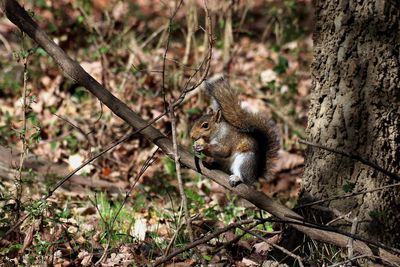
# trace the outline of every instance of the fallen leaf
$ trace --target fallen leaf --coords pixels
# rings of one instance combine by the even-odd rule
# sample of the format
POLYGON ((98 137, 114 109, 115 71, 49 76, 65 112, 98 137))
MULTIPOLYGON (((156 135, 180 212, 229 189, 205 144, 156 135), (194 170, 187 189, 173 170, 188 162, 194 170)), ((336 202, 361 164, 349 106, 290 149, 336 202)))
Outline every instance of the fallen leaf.
POLYGON ((29 229, 25 236, 23 244, 23 246, 20 251, 20 253, 23 253, 28 246, 32 243, 33 239, 33 234, 35 227, 36 224, 32 224, 29 229))
POLYGON ((266 84, 270 82, 275 81, 278 79, 276 72, 271 69, 267 69, 269 70, 262 71, 260 75, 261 81, 264 84, 266 84))
POLYGON ((109 176, 111 172, 111 168, 108 166, 106 166, 102 168, 102 176, 106 176, 105 177, 109 176))
POLYGON ((279 150, 278 154, 278 158, 275 163, 275 171, 278 172, 284 171, 286 170, 290 170, 297 167, 304 165, 304 157, 301 156, 296 154, 293 154, 283 150, 279 150))
POLYGON ((263 262, 262 267, 290 267, 286 264, 280 264, 279 262, 271 260, 266 260, 268 261, 263 262))
MULTIPOLYGON (((68 162, 70 170, 74 170, 80 166, 83 162, 84 160, 82 156, 78 154, 73 154, 75 155, 70 155, 68 159, 68 162)), ((88 164, 86 165, 75 174, 79 174, 78 175, 85 173, 90 173, 93 168, 95 168, 90 164, 88 164)))
POLYGON ((127 2, 124 2, 120 1, 113 7, 112 14, 113 18, 117 21, 122 21, 128 12, 129 10, 129 6, 127 2))
POLYGON ((243 258, 242 261, 242 263, 246 266, 259 266, 259 265, 258 263, 247 258, 243 258))
POLYGON ((81 64, 82 68, 92 76, 99 82, 101 83, 102 71, 102 65, 100 61, 97 61, 93 62, 81 62, 81 64))
POLYGON ((134 225, 133 230, 132 236, 136 237, 139 241, 144 241, 145 239, 147 228, 147 224, 146 220, 141 218, 136 220, 134 225))
POLYGON ((265 255, 271 250, 272 246, 265 242, 259 242, 261 243, 257 243, 252 246, 255 248, 255 252, 260 254, 265 255))

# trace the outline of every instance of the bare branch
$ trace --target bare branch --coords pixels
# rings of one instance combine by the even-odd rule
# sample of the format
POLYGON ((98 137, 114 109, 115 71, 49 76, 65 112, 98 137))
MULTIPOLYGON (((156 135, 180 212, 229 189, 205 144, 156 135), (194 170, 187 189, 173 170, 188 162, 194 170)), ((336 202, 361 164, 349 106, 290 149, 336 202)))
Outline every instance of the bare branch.
POLYGON ((238 227, 242 230, 256 237, 257 237, 269 245, 273 247, 278 249, 287 255, 293 258, 298 261, 300 267, 304 267, 302 260, 300 256, 296 255, 288 250, 272 242, 260 235, 244 228, 242 227, 238 227))
POLYGON ((347 198, 359 195, 363 195, 365 194, 383 190, 386 189, 388 189, 394 187, 400 186, 400 183, 394 183, 396 184, 391 184, 375 188, 369 190, 365 190, 361 191, 353 192, 347 194, 335 196, 328 198, 312 202, 300 205, 294 208, 295 210, 300 209, 307 207, 312 206, 326 202, 334 200, 339 199, 347 198))
MULTIPOLYGON (((347 247, 348 253, 348 259, 351 260, 354 256, 353 241, 355 241, 351 238, 349 238, 347 247)), ((356 216, 353 220, 351 231, 351 234, 355 235, 355 234, 357 230, 358 223, 358 219, 356 216)), ((351 266, 351 261, 350 264, 351 266)))
POLYGON ((190 241, 193 242, 194 238, 188 206, 187 199, 184 189, 184 187, 181 174, 181 168, 180 159, 177 142, 176 125, 176 118, 173 109, 170 109, 170 116, 172 132, 173 151, 176 169, 176 174, 178 181, 179 192, 182 200, 182 204, 184 212, 184 215, 188 232, 189 233, 190 241))
POLYGON ((248 219, 250 220, 241 221, 234 223, 231 224, 216 231, 211 234, 210 234, 187 245, 181 248, 174 251, 170 254, 155 261, 153 265, 153 266, 157 266, 162 264, 166 262, 176 256, 188 250, 198 246, 198 245, 206 243, 216 237, 232 229, 240 227, 247 224, 253 223, 255 221, 252 219, 248 219))
POLYGON ((400 181, 400 175, 391 172, 387 170, 375 163, 365 159, 361 157, 361 156, 346 152, 342 150, 330 148, 320 144, 318 144, 304 140, 299 140, 300 143, 315 147, 320 148, 333 153, 348 157, 348 158, 356 160, 379 171, 395 180, 400 181))
MULTIPOLYGON (((75 61, 68 57, 62 49, 55 44, 49 36, 42 30, 38 26, 21 6, 14 0, 0 0, 0 6, 8 18, 40 45, 49 54, 68 76, 81 85, 85 87, 117 115, 142 134, 146 138, 162 149, 164 153, 173 159, 173 150, 172 143, 169 139, 134 112, 124 103, 117 98, 101 85, 92 77, 75 61)), ((302 222, 302 217, 288 208, 274 201, 263 193, 255 190, 242 184, 235 188, 231 188, 228 183, 228 175, 220 171, 207 169, 200 160, 192 155, 184 149, 180 149, 180 160, 182 164, 200 173, 234 192, 239 196, 244 198, 258 207, 265 210, 280 219, 289 221, 293 227, 309 236, 311 238, 319 241, 333 244, 342 247, 346 247, 348 239, 343 234, 328 232, 321 229, 310 229, 310 226, 306 226, 297 224, 302 222)), ((357 240, 353 242, 354 251, 360 254, 364 254, 372 256, 376 255, 380 257, 385 261, 393 265, 400 264, 400 257, 384 249, 380 246, 373 250, 365 243, 357 240)))
MULTIPOLYGON (((113 218, 108 230, 112 231, 116 221, 122 209, 125 205, 127 202, 129 197, 137 183, 140 178, 150 166, 151 166, 155 159, 154 158, 157 152, 158 152, 158 147, 152 154, 152 155, 147 158, 140 170, 136 175, 128 191, 126 192, 125 197, 122 203, 113 218)), ((95 266, 101 264, 106 257, 108 252, 108 248, 110 247, 112 234, 110 233, 109 232, 107 243, 102 255, 99 260, 95 263, 95 266)), ((101 214, 100 211, 99 214, 101 214)), ((97 204, 96 207, 97 209, 97 204)), ((105 223, 104 219, 103 220, 105 223)))

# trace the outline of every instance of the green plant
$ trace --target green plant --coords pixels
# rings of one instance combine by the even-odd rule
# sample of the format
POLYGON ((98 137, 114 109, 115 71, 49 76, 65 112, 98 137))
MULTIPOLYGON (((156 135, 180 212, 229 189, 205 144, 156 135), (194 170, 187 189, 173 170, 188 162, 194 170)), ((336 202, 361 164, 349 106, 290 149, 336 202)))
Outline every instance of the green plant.
POLYGON ((169 157, 165 156, 163 159, 164 164, 164 168, 168 175, 174 177, 176 176, 176 171, 175 162, 171 159, 169 157))
POLYGON ((67 141, 67 145, 70 151, 72 152, 76 152, 78 149, 78 142, 77 138, 73 135, 68 135, 70 136, 66 136, 65 139, 67 141))
POLYGON ((370 212, 368 213, 370 217, 376 219, 381 220, 385 219, 386 216, 387 218, 385 211, 373 210, 372 211, 368 211, 370 212))
POLYGON ((104 193, 96 194, 94 201, 91 202, 97 207, 99 214, 100 218, 100 222, 99 226, 103 234, 102 239, 104 242, 108 237, 112 241, 125 240, 126 234, 130 235, 129 234, 130 229, 133 224, 135 219, 126 207, 121 207, 122 203, 118 201, 109 201, 107 197, 104 193))
POLYGON ((31 203, 31 204, 26 206, 26 210, 28 214, 32 217, 37 218, 41 216, 44 212, 45 211, 49 208, 49 204, 44 200, 40 199, 31 203))
POLYGON ((0 126, 0 145, 5 146, 6 146, 11 142, 9 141, 17 137, 15 131, 12 130, 12 117, 8 111, 6 111, 2 116, 2 122, 0 126))
POLYGON ((348 181, 345 181, 345 182, 342 187, 342 189, 345 193, 349 193, 353 191, 355 187, 356 184, 348 181))
POLYGON ((278 62, 276 66, 275 66, 273 70, 278 74, 282 74, 286 72, 287 68, 289 67, 289 63, 287 58, 281 55, 279 55, 278 60, 278 62))
POLYGON ((89 93, 82 87, 74 87, 71 93, 72 97, 72 99, 78 103, 81 103, 86 101, 90 99, 89 93))
POLYGON ((304 16, 306 16, 303 11, 300 7, 296 0, 286 0, 278 2, 276 5, 266 5, 265 14, 266 12, 267 17, 274 18, 271 22, 270 28, 271 27, 275 36, 275 46, 279 47, 286 43, 294 40, 300 37, 304 34, 304 29, 299 25, 304 16))

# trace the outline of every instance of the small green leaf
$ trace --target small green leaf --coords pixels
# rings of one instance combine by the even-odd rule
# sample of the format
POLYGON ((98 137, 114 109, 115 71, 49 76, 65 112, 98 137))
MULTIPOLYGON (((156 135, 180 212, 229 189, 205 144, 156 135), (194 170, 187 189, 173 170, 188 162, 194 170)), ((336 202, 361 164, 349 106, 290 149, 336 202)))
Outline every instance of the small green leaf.
POLYGON ((210 255, 203 255, 203 258, 207 261, 211 261, 211 259, 212 259, 210 255))
POLYGON ((40 136, 41 132, 40 129, 36 129, 38 130, 32 134, 30 138, 31 140, 37 143, 40 142, 41 138, 40 136))
POLYGON ((48 22, 47 28, 48 26, 48 31, 50 32, 54 32, 53 33, 58 31, 58 28, 56 24, 50 22, 49 24, 48 22))
POLYGON ((65 139, 67 142, 68 147, 72 150, 75 150, 77 148, 78 142, 77 138, 75 136, 71 135, 66 137, 65 138, 65 139))
POLYGON ((85 19, 84 20, 84 16, 80 15, 82 16, 78 16, 77 19, 78 23, 81 24, 83 23, 85 19))
POLYGON ((346 181, 344 185, 342 187, 343 191, 347 193, 349 193, 353 191, 355 187, 355 183, 353 183, 346 181))
POLYGON ((203 197, 202 197, 196 192, 192 190, 188 189, 186 191, 185 189, 186 196, 187 194, 188 199, 192 200, 192 201, 202 205, 205 203, 203 197))
POLYGON ((166 170, 167 174, 171 176, 175 176, 176 175, 176 171, 175 162, 171 159, 168 157, 164 157, 164 169, 166 170))
POLYGON ((8 250, 8 253, 17 252, 22 248, 22 244, 12 244, 14 245, 10 245, 7 250, 8 250))
POLYGON ((201 114, 202 110, 199 108, 189 108, 191 109, 187 109, 186 112, 189 116, 196 115, 197 115, 201 114))
POLYGON ((58 148, 59 144, 57 141, 52 140, 50 143, 50 147, 52 151, 54 151, 58 148))
POLYGON ((28 112, 30 113, 26 114, 26 118, 31 121, 32 124, 37 125, 38 123, 38 121, 37 114, 33 112, 28 112))
POLYGON ((41 56, 47 56, 48 55, 47 52, 42 48, 40 47, 36 49, 36 53, 41 56))
POLYGON ((383 218, 385 215, 386 214, 382 211, 374 210, 370 211, 368 212, 370 213, 368 213, 371 218, 380 219, 378 218, 383 218))
POLYGON ((71 217, 71 210, 67 208, 64 208, 62 211, 56 214, 58 218, 67 219, 71 217))
POLYGON ((110 49, 110 47, 108 46, 102 46, 100 49, 100 53, 102 54, 106 54, 110 49))
POLYGON ((288 59, 287 58, 280 55, 279 55, 278 59, 278 63, 276 67, 273 69, 276 73, 281 74, 285 73, 289 65, 288 59))

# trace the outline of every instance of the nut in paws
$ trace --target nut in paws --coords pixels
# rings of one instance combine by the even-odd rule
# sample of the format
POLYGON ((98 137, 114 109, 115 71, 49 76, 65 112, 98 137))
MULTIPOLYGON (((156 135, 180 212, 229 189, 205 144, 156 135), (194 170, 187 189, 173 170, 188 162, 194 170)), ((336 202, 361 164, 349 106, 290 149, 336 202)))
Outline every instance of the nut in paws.
POLYGON ((198 139, 200 140, 196 140, 193 145, 193 149, 197 152, 199 152, 204 151, 206 143, 205 145, 205 143, 204 139, 198 139))

